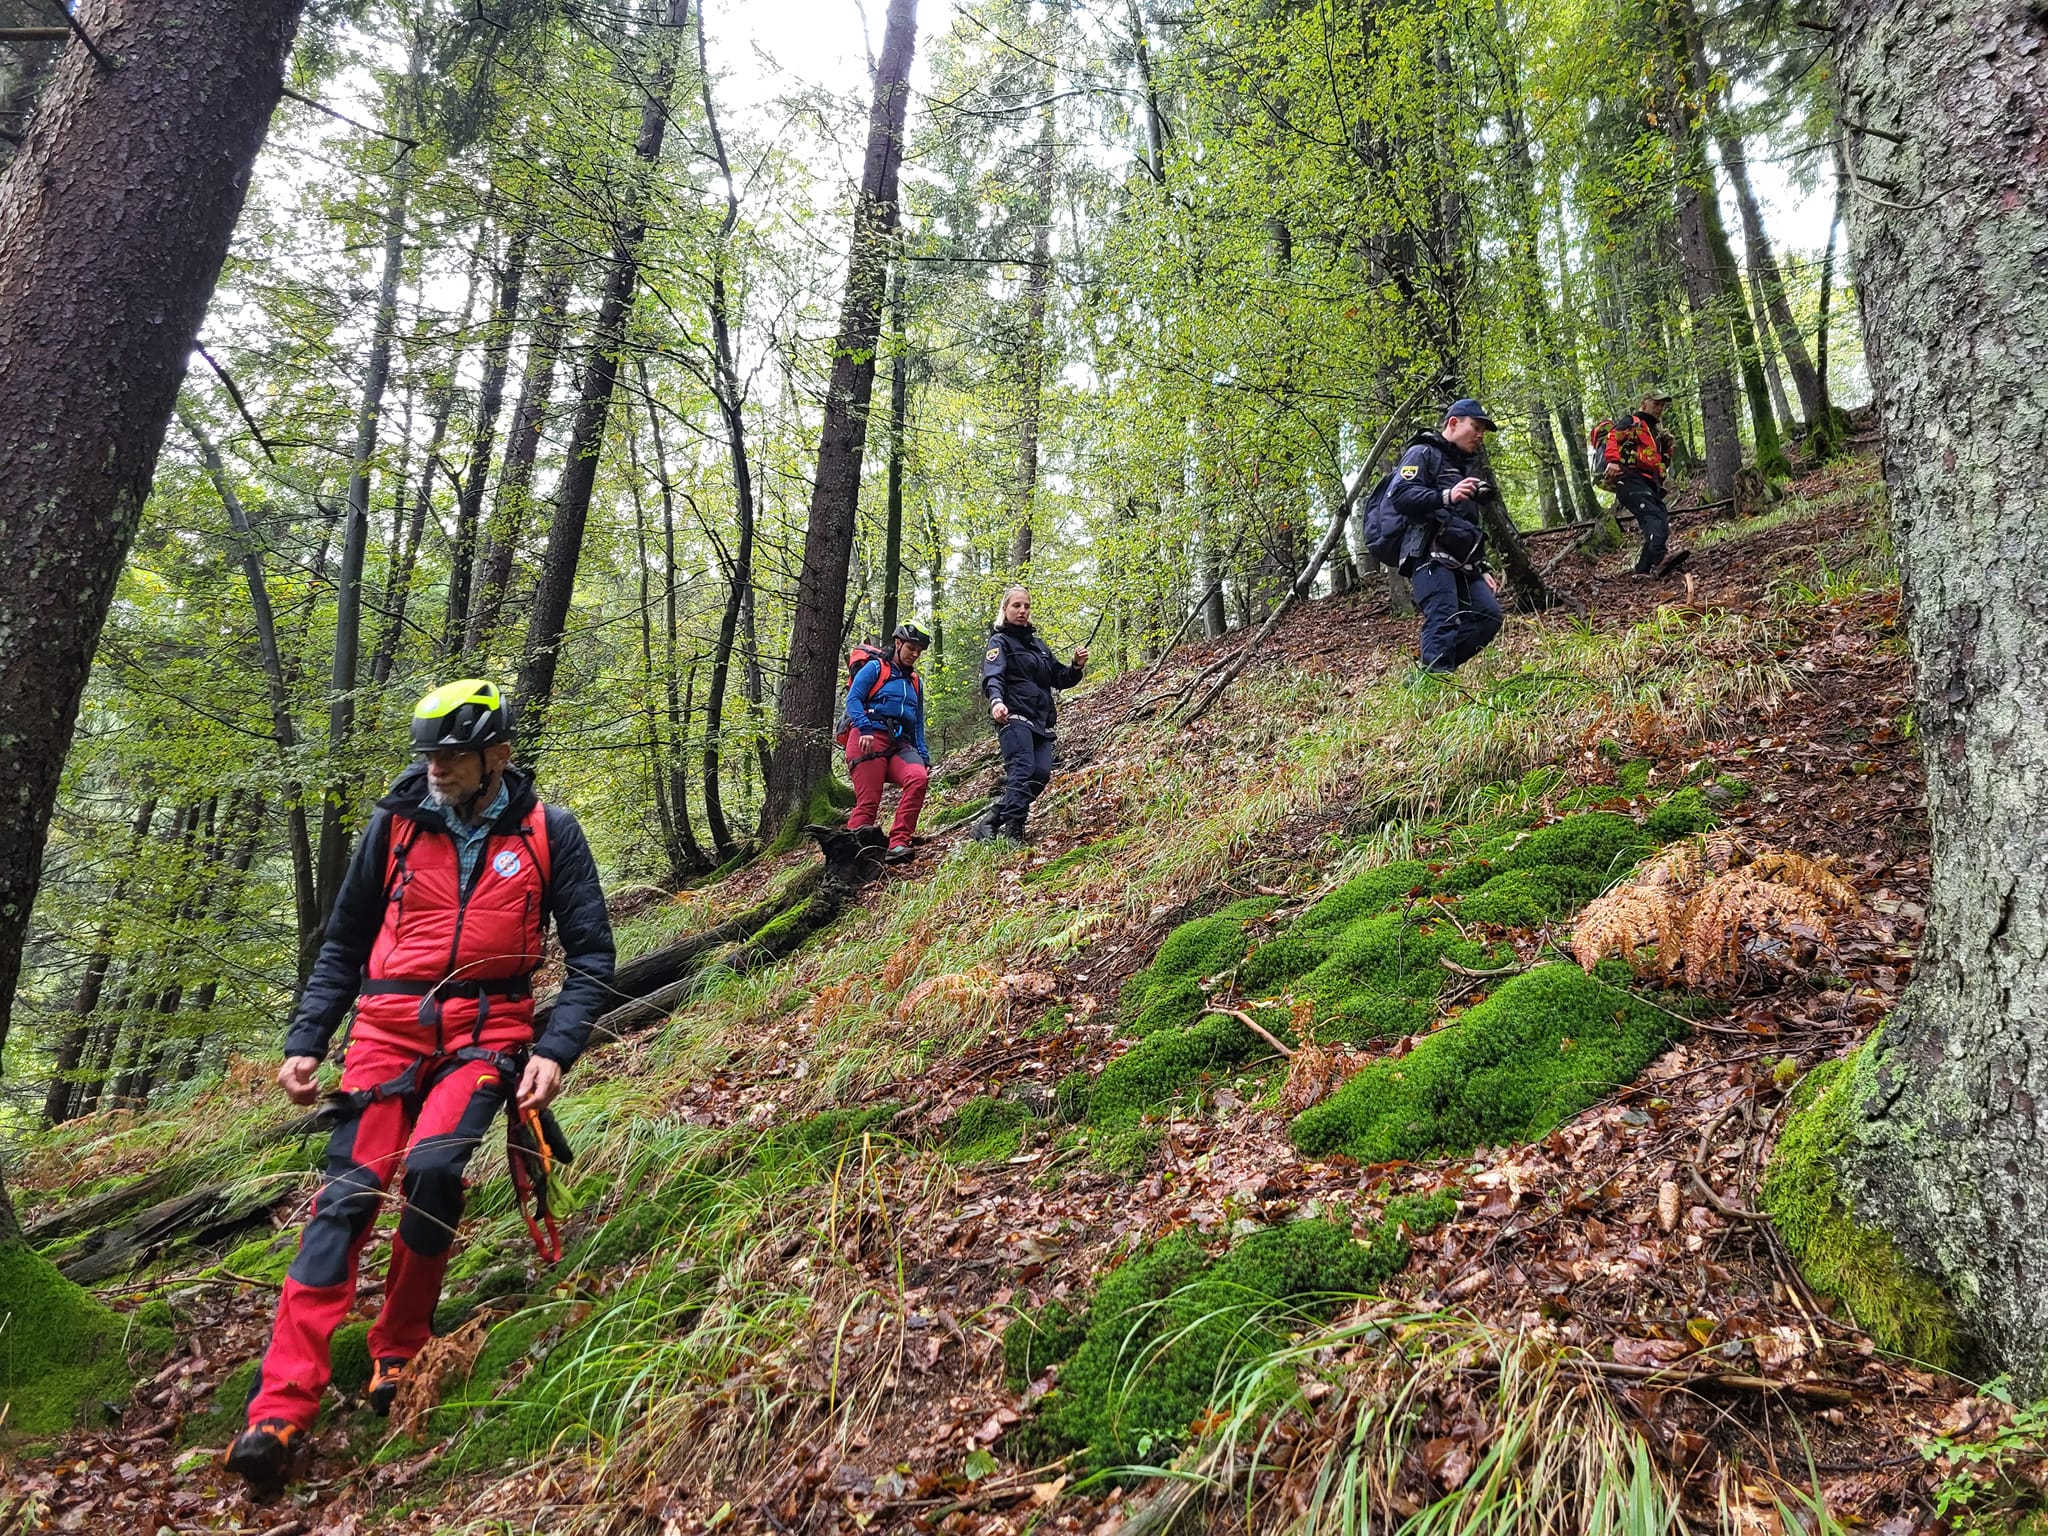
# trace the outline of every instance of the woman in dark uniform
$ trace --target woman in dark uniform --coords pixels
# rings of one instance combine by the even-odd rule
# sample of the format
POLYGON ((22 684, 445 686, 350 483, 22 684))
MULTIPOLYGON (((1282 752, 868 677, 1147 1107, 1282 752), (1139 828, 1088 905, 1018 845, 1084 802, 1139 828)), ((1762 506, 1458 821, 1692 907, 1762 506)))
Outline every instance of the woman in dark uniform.
POLYGON ((989 631, 982 670, 982 684, 1005 758, 1007 774, 1004 790, 990 814, 976 824, 972 836, 979 841, 1005 837, 1023 842, 1030 806, 1050 781, 1056 720, 1055 690, 1078 685, 1089 653, 1085 646, 1074 651, 1071 665, 1060 664, 1031 624, 1031 597, 1023 586, 1012 586, 1004 595, 999 622, 989 631))

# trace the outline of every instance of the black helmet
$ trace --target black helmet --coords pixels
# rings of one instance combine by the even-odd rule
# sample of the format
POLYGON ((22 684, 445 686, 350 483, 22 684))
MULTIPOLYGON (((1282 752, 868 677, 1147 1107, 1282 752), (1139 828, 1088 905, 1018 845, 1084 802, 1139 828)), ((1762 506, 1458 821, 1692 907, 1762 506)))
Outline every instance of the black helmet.
POLYGON ((932 642, 932 637, 925 629, 913 621, 907 621, 898 625, 892 636, 893 640, 910 642, 928 648, 932 642))
POLYGON ((510 708, 497 685, 486 680, 470 678, 449 683, 424 696, 416 705, 411 722, 412 750, 422 753, 446 749, 480 749, 512 740, 510 708))

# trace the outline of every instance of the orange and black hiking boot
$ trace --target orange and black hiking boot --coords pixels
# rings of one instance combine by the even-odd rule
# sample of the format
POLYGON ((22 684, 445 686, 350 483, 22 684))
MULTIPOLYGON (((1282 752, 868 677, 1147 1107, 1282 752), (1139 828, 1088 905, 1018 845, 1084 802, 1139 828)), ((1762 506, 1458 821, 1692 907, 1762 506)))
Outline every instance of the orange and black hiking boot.
POLYGON ((236 1438, 224 1457, 225 1468, 244 1478, 254 1492, 276 1490, 291 1480, 304 1447, 304 1434, 297 1426, 283 1419, 268 1418, 251 1425, 236 1438))
POLYGON ((366 1394, 367 1403, 373 1413, 384 1418, 390 1414, 405 1373, 408 1361, 398 1358, 380 1358, 373 1362, 366 1394))

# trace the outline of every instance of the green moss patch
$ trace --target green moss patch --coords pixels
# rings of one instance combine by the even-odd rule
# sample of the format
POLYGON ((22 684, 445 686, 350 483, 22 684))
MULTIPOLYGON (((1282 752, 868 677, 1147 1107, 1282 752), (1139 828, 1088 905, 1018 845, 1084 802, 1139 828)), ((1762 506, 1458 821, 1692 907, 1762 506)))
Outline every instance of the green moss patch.
MULTIPOLYGON (((1133 1126, 1143 1114, 1166 1105, 1201 1082, 1261 1056, 1273 1056, 1272 1047, 1235 1019, 1214 1013, 1185 1029, 1164 1029, 1141 1040, 1137 1046, 1105 1067, 1098 1078, 1086 1113, 1091 1124, 1110 1128, 1133 1126)), ((1285 1010, 1269 1009, 1253 1016, 1283 1040, 1287 1040, 1288 1020, 1285 1010)))
POLYGON ((4 1410, 4 1434, 11 1440, 60 1434, 106 1403, 120 1404, 127 1398, 133 1378, 128 1362, 131 1353, 161 1353, 171 1345, 170 1334, 120 1316, 19 1241, 0 1243, 0 1410, 4 1410))
POLYGON ((1481 1145, 1526 1140, 1542 1135, 1628 1082, 1688 1029, 1685 1022, 1567 964, 1552 964, 1515 977, 1452 1024, 1420 1041, 1408 1055, 1375 1063, 1294 1121, 1290 1136, 1305 1156, 1345 1153, 1368 1164, 1460 1153, 1481 1145))
POLYGON ((1847 1305, 1856 1321, 1884 1348, 1948 1370, 1962 1364, 1968 1348, 1960 1319, 1934 1279, 1910 1263, 1886 1234, 1854 1220, 1834 1166, 1853 1130, 1857 1064, 1872 1047, 1868 1041, 1854 1056, 1826 1064, 1809 1073, 1794 1092, 1793 1107, 1759 1188, 1758 1204, 1770 1215, 1811 1285, 1847 1305))
POLYGON ((1159 1463, 1199 1433, 1199 1418, 1226 1391, 1233 1371, 1285 1345, 1289 1332, 1329 1314, 1343 1299, 1376 1289, 1408 1262, 1408 1233, 1431 1230, 1455 1213, 1455 1200, 1442 1195, 1400 1202, 1363 1242, 1354 1241, 1349 1224, 1314 1219, 1256 1232, 1213 1261, 1190 1235, 1178 1234, 1126 1263, 1102 1281, 1083 1319, 1059 1303, 1020 1318, 1004 1334, 1005 1361, 1011 1381, 1019 1385, 1057 1364, 1057 1385, 1022 1436, 1032 1456, 1079 1450, 1087 1464, 1098 1469, 1144 1460, 1159 1463))
POLYGON ((371 1372, 371 1360, 368 1347, 369 1323, 353 1322, 343 1326, 331 1337, 329 1350, 332 1387, 336 1392, 346 1395, 358 1394, 367 1387, 371 1372))
POLYGON ((1018 1154, 1021 1149, 1025 1128, 1034 1118, 1025 1106, 1013 1101, 990 1096, 974 1098, 961 1107, 946 1131, 946 1155, 955 1162, 988 1163, 1003 1161, 1018 1154))
POLYGON ((1270 914, 1278 904, 1277 899, 1263 898, 1232 903, 1215 913, 1181 925, 1166 939, 1151 965, 1133 975, 1122 990, 1121 1007, 1129 1033, 1142 1037, 1166 1028, 1185 1028, 1196 1021, 1208 999, 1201 982, 1230 971, 1242 963, 1256 939, 1251 927, 1270 914))

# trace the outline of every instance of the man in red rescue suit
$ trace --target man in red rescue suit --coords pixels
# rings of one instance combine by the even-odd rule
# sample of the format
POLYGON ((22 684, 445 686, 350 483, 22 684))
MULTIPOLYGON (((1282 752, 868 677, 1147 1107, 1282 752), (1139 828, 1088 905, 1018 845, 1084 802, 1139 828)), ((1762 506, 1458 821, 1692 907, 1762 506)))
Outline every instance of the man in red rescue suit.
POLYGON ((1670 576, 1689 559, 1689 551, 1666 558, 1670 514, 1664 499, 1664 478, 1672 459, 1676 441, 1660 424, 1673 396, 1653 389, 1642 396, 1636 411, 1613 422, 1605 437, 1603 483, 1615 491, 1621 507, 1635 517, 1644 543, 1632 574, 1645 577, 1670 576))
POLYGON ((312 1202, 247 1411, 249 1424, 228 1452, 227 1465, 260 1488, 285 1482, 329 1380, 329 1341, 354 1302, 358 1260, 391 1177, 403 1166, 402 1201, 380 1312, 369 1335, 371 1407, 388 1413, 407 1364, 426 1342, 464 1205, 464 1167, 512 1096, 521 1112, 539 1110, 556 1096, 606 1001, 615 949, 594 859, 575 817, 536 798, 530 774, 511 765, 509 708, 495 684, 470 678, 438 689, 419 702, 411 724, 412 748, 423 757, 378 804, 354 853, 286 1043, 278 1081, 294 1103, 312 1104, 327 1044, 353 1002, 357 1010, 343 1064, 324 1182, 312 1202), (566 955, 566 972, 544 1033, 536 1041, 531 981, 550 919, 566 955))

